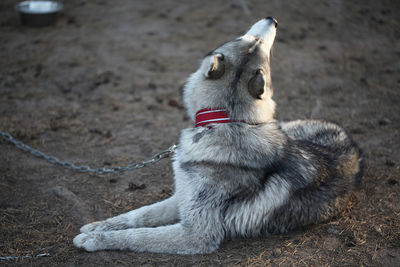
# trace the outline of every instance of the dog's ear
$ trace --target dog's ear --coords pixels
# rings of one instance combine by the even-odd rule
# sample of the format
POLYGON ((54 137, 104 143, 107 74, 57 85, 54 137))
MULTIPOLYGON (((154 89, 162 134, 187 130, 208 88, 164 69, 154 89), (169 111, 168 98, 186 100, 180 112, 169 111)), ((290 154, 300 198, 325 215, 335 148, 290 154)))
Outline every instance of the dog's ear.
POLYGON ((211 79, 219 79, 224 74, 225 70, 224 56, 222 53, 218 53, 213 55, 210 57, 210 62, 209 67, 205 74, 205 77, 211 79))
POLYGON ((261 95, 264 93, 264 89, 266 81, 265 80, 265 76, 263 70, 259 69, 256 73, 250 80, 248 84, 248 90, 251 96, 258 99, 261 99, 261 95))

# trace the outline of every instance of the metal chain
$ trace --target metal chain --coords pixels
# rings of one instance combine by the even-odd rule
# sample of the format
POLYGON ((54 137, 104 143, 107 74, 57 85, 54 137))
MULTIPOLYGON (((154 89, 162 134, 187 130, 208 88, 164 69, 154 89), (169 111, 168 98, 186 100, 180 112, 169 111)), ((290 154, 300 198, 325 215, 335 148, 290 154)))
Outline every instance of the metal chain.
POLYGON ((46 160, 50 163, 56 165, 62 166, 62 167, 84 173, 95 173, 99 175, 109 173, 117 174, 122 172, 129 171, 136 169, 142 168, 150 164, 156 163, 162 159, 169 157, 169 155, 173 153, 176 148, 176 144, 163 151, 155 155, 148 160, 129 164, 126 166, 118 166, 110 168, 92 168, 88 166, 78 166, 71 162, 66 161, 62 161, 54 156, 50 156, 23 143, 17 140, 7 132, 1 132, 0 130, 0 134, 4 140, 13 144, 18 148, 35 156, 46 160))
POLYGON ((28 254, 21 256, 2 256, 0 257, 0 261, 7 261, 23 259, 30 259, 46 257, 52 256, 48 253, 42 253, 40 254, 34 255, 28 254))

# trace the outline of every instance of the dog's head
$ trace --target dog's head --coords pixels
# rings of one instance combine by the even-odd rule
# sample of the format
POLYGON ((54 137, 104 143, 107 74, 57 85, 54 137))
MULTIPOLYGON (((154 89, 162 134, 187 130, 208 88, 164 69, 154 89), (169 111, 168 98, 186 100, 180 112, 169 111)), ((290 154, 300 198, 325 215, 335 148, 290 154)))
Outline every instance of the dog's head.
POLYGON ((184 88, 183 99, 189 115, 193 120, 198 110, 209 108, 222 108, 227 110, 231 119, 235 121, 242 121, 251 124, 263 123, 269 121, 273 118, 275 110, 275 103, 272 99, 273 90, 271 81, 270 62, 270 53, 276 34, 277 23, 275 19, 269 17, 256 22, 246 34, 226 43, 214 50, 208 53, 203 59, 198 70, 190 76, 184 88))

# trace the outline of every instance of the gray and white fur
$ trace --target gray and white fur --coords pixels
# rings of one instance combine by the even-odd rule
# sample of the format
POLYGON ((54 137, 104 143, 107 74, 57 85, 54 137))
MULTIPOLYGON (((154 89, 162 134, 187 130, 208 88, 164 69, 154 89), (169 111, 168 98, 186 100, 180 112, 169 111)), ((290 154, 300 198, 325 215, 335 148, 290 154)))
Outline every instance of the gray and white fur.
POLYGON ((350 192, 355 189, 361 178, 361 166, 360 151, 344 129, 334 123, 312 120, 301 120, 289 122, 279 122, 274 119, 275 103, 272 99, 273 92, 270 71, 270 52, 276 33, 277 21, 269 17, 256 22, 246 34, 215 49, 204 57, 198 70, 189 77, 184 89, 184 103, 190 117, 194 119, 196 111, 206 108, 223 108, 227 110, 233 123, 213 124, 211 128, 201 127, 184 129, 181 134, 173 165, 175 180, 175 191, 172 197, 158 203, 140 208, 106 220, 87 224, 81 228, 81 232, 74 240, 74 245, 87 251, 108 250, 126 250, 145 252, 187 254, 210 253, 216 250, 225 238, 264 236, 280 233, 328 220, 342 211, 350 192))

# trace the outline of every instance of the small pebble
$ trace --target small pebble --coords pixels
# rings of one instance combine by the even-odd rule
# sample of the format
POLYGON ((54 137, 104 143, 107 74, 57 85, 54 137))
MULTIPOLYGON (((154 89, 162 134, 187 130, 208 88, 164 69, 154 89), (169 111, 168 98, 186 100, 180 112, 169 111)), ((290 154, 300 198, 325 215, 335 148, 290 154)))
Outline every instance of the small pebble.
POLYGON ((323 244, 323 248, 327 250, 332 251, 336 250, 340 247, 341 243, 339 239, 335 237, 327 237, 324 242, 323 244))
POLYGON ((327 231, 329 234, 339 235, 340 233, 340 231, 334 228, 328 228, 327 231))
POLYGON ((169 106, 174 107, 179 107, 180 105, 177 100, 176 100, 172 98, 170 100, 169 98, 168 104, 169 106))
POLYGON ((281 248, 276 248, 272 251, 272 255, 275 256, 280 256, 282 252, 281 248))
POLYGON ((385 165, 392 167, 395 165, 395 162, 391 161, 393 160, 387 159, 386 158, 385 165))
POLYGON ((145 186, 147 185, 143 184, 138 185, 134 183, 129 183, 128 190, 132 191, 145 189, 147 187, 145 186))
POLYGON ((380 126, 384 126, 390 124, 391 122, 391 120, 387 118, 383 118, 379 120, 378 123, 380 126))

